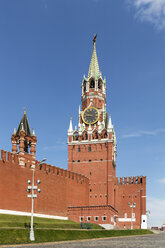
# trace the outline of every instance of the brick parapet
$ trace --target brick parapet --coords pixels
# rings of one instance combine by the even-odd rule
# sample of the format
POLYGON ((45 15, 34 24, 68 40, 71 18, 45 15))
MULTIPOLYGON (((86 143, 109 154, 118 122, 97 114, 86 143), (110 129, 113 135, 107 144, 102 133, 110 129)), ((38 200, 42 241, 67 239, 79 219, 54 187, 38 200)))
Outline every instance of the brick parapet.
POLYGON ((146 182, 146 177, 144 176, 136 176, 131 177, 117 177, 115 180, 115 184, 117 185, 121 185, 126 184, 124 185, 129 184, 144 184, 142 183, 146 182))
MULTIPOLYGON (((89 179, 85 176, 78 173, 73 172, 66 170, 63 169, 55 166, 50 165, 45 163, 41 165, 39 165, 40 162, 36 160, 36 170, 39 170, 47 174, 51 174, 59 176, 68 178, 69 179, 75 180, 78 182, 83 183, 81 182, 88 183, 89 183, 89 179)), ((18 162, 19 156, 19 154, 11 153, 13 152, 8 152, 4 150, 1 150, 1 152, 0 161, 1 161, 7 165, 10 165, 12 162, 12 166, 19 166, 18 162)), ((29 166, 28 165, 27 168, 31 168, 30 164, 28 162, 29 166)), ((27 154, 27 156, 31 157, 31 155, 27 154)), ((26 159, 26 155, 25 154, 25 159, 26 159)), ((28 161, 29 157, 27 160, 28 161)), ((26 164, 26 160, 25 161, 26 164)))
MULTIPOLYGON (((86 177, 77 173, 72 172, 50 165, 46 164, 42 164, 43 167, 39 166, 40 161, 36 161, 35 178, 35 183, 37 178, 41 180, 41 184, 40 186, 41 192, 35 201, 34 210, 36 213, 56 215, 67 216, 67 206, 70 205, 76 206, 79 205, 89 205, 89 179, 86 177)), ((24 167, 19 165, 19 154, 12 153, 1 150, 0 163, 0 180, 1 184, 0 191, 0 198, 4 200, 0 202, 0 208, 10 210, 30 212, 31 208, 30 200, 27 196, 26 190, 27 186, 27 180, 32 178, 32 169, 33 169, 30 165, 30 157, 27 156, 30 154, 25 154, 24 158, 27 163, 24 167)))

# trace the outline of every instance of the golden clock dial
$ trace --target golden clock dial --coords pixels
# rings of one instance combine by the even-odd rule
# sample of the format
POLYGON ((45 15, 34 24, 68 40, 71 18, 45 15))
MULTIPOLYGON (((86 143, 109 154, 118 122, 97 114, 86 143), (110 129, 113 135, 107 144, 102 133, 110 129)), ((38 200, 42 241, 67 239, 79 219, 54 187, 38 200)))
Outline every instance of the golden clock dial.
POLYGON ((82 116, 84 123, 89 124, 93 124, 97 122, 99 118, 99 114, 98 110, 94 107, 90 107, 90 108, 85 109, 82 116))

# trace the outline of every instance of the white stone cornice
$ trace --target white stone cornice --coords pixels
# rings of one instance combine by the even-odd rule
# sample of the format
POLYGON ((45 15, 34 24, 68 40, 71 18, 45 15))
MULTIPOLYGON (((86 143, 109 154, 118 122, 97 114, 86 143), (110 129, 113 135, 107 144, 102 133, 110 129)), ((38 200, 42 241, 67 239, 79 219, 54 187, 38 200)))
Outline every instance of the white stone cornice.
POLYGON ((106 98, 98 95, 91 95, 89 96, 83 96, 84 99, 82 101, 83 103, 86 99, 93 98, 97 98, 102 100, 106 100, 104 99, 106 98))
POLYGON ((74 145, 89 144, 95 144, 99 143, 97 144, 104 143, 113 143, 113 139, 104 138, 106 139, 97 140, 99 139, 89 141, 89 140, 75 141, 69 142, 68 145, 74 145))

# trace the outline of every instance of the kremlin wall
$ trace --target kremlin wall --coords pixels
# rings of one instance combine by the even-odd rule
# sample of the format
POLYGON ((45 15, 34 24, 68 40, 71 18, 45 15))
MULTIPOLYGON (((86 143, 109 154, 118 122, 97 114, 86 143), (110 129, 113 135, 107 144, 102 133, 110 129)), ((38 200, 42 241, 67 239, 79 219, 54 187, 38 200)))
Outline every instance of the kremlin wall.
POLYGON ((68 132, 68 171, 36 160, 36 149, 37 139, 35 133, 31 131, 25 110, 18 129, 14 131, 11 138, 12 144, 12 152, 7 152, 1 149, 0 166, 0 212, 10 213, 14 210, 16 214, 26 214, 31 212, 31 200, 26 196, 27 180, 31 179, 34 171, 34 181, 40 179, 42 183, 40 185, 41 192, 34 201, 34 213, 48 216, 54 218, 66 218, 78 222, 99 224, 108 229, 120 228, 124 229, 132 227, 145 229, 147 228, 146 205, 146 176, 139 176, 120 178, 116 177, 116 168, 117 146, 116 135, 112 124, 111 115, 106 112, 106 80, 102 78, 99 68, 96 51, 96 35, 93 41, 93 51, 88 76, 83 78, 81 86, 82 90, 81 99, 82 105, 79 109, 78 127, 73 128, 72 119, 70 121, 68 132))
MULTIPOLYGON (((77 206, 88 205, 89 201, 89 180, 87 177, 52 166, 44 164, 37 166, 40 162, 36 161, 35 177, 35 181, 40 178, 41 182, 40 187, 42 193, 35 199, 34 204, 34 209, 37 213, 51 215, 63 216, 67 217, 67 206, 77 206)), ((17 154, 15 154, 1 150, 0 169, 0 196, 2 200, 0 203, 0 209, 12 210, 19 211, 27 212, 31 212, 31 200, 27 196, 26 190, 27 186, 27 180, 32 178, 32 173, 31 162, 29 157, 27 161, 25 159, 26 166, 20 166, 19 163, 20 156, 17 154)))

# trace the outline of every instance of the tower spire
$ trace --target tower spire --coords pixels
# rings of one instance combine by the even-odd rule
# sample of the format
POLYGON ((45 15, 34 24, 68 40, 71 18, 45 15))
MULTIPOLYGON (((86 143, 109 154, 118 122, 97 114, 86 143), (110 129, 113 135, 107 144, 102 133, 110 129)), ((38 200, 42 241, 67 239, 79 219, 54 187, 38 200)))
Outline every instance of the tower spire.
POLYGON ((25 131, 25 135, 32 136, 30 128, 27 117, 26 112, 26 108, 24 108, 24 114, 22 118, 18 128, 16 134, 19 135, 20 131, 23 130, 25 131))
POLYGON ((98 59, 97 60, 96 45, 96 40, 97 36, 95 33, 93 40, 93 51, 91 60, 89 69, 88 74, 88 78, 93 77, 96 79, 98 79, 101 75, 99 68, 98 59))

